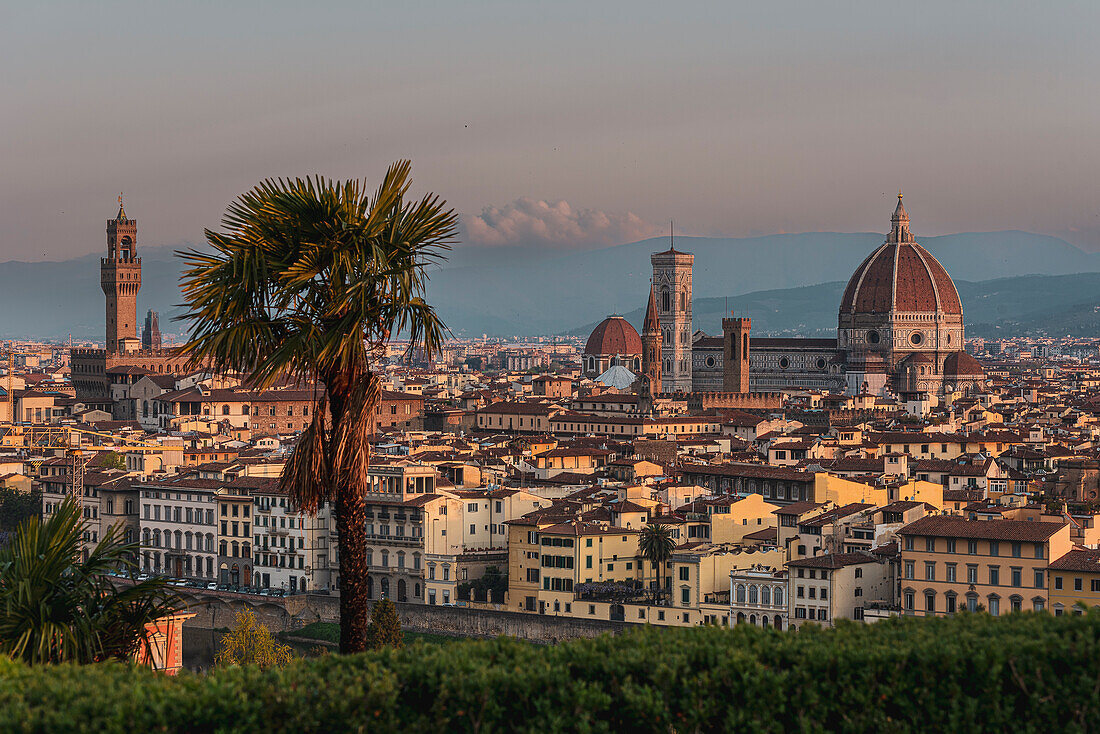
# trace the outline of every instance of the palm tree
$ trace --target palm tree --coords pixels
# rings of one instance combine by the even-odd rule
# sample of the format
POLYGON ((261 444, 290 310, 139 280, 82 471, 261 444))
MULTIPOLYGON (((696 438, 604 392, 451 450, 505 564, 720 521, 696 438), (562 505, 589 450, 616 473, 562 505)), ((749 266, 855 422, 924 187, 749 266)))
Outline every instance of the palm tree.
POLYGON ((361 181, 336 182, 322 178, 264 181, 231 204, 223 220, 225 233, 205 231, 213 254, 193 250, 180 254, 187 265, 181 287, 190 311, 180 318, 189 322, 189 343, 183 348, 193 361, 219 372, 242 372, 259 389, 285 378, 313 384, 319 392, 311 424, 301 435, 279 482, 301 510, 314 515, 327 501, 335 508, 340 574, 341 652, 363 651, 369 622, 364 495, 381 384, 373 365, 393 334, 408 334, 410 351, 420 347, 428 356, 441 345, 446 328, 424 299, 426 265, 441 260, 456 235, 457 215, 435 194, 408 201, 410 163, 403 160, 392 165, 372 198, 361 181))
POLYGON ((655 585, 656 589, 656 594, 660 594, 661 580, 660 570, 663 564, 667 562, 675 545, 670 528, 666 525, 658 523, 650 523, 642 531, 639 538, 639 551, 642 556, 651 562, 654 568, 656 577, 655 585))
POLYGON ((112 659, 128 660, 150 644, 148 624, 177 612, 180 603, 162 579, 153 579, 116 589, 110 580, 109 571, 133 569, 140 545, 122 540, 116 527, 110 528, 84 561, 77 560, 81 553, 81 539, 86 529, 79 504, 67 497, 47 521, 32 516, 18 527, 9 545, 0 552, 0 654, 31 664, 71 662, 89 663, 112 659))

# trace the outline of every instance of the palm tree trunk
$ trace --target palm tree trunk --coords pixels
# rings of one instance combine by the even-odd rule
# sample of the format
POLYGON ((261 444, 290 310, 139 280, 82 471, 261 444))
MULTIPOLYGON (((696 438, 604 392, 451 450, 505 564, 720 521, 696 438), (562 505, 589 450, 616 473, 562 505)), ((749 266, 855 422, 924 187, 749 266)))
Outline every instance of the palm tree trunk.
MULTIPOLYGON (((361 493, 356 490, 356 480, 340 467, 334 467, 334 481, 336 485, 334 496, 335 516, 338 539, 340 582, 340 652, 345 655, 367 650, 367 630, 370 618, 370 603, 367 583, 369 571, 366 555, 365 507, 361 493)), ((353 382, 346 374, 327 382, 332 423, 334 427, 342 420, 355 418, 346 414, 348 393, 353 382)), ((373 420, 373 414, 367 418, 373 420)))
POLYGON ((337 492, 335 504, 340 560, 340 652, 346 654, 364 651, 366 647, 366 635, 370 617, 370 603, 367 591, 367 580, 369 569, 366 560, 365 512, 362 498, 345 488, 337 492))

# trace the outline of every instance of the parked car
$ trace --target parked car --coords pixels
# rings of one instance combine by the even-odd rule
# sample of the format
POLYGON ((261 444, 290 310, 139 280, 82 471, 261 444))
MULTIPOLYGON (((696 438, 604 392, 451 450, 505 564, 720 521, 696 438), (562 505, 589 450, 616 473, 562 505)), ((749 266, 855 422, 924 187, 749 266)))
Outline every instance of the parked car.
POLYGON ((259 595, 265 596, 269 596, 272 594, 272 590, 268 588, 265 588, 259 591, 259 595))
POLYGON ((281 589, 272 590, 271 596, 278 597, 285 597, 287 594, 285 590, 281 589))
POLYGON ((139 582, 143 582, 149 579, 150 577, 148 573, 141 573, 135 578, 139 582))
POLYGON ((215 582, 210 582, 206 584, 205 588, 208 590, 215 590, 218 588, 218 584, 215 582))
POLYGON ((216 589, 220 591, 229 591, 231 586, 227 583, 216 583, 216 589))

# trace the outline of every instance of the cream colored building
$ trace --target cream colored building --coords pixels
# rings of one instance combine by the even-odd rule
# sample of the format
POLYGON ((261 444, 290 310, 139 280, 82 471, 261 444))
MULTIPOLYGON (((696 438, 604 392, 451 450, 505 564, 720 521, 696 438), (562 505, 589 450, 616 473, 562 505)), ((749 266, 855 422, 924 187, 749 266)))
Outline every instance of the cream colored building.
POLYGON ((1047 567, 1052 560, 1063 557, 1072 547, 1069 524, 1020 520, 970 520, 953 516, 927 516, 898 530, 901 541, 901 610, 904 614, 937 615, 950 614, 964 608, 974 611, 980 606, 993 615, 1026 609, 1042 610, 1047 606, 1047 567))

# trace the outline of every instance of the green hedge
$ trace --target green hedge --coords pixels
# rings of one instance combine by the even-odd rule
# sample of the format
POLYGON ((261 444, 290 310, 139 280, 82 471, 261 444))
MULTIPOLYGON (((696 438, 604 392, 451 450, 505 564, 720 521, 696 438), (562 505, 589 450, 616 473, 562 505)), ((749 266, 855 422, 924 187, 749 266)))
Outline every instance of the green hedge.
POLYGON ((976 613, 935 620, 911 619, 783 633, 749 628, 641 629, 620 635, 543 647, 510 640, 472 641, 443 646, 417 645, 401 650, 346 657, 332 655, 296 662, 281 670, 232 669, 173 678, 117 664, 89 667, 30 668, 0 661, 0 719, 6 732, 158 732, 515 731, 882 731, 1079 731, 1100 729, 1100 615, 1054 617, 1028 613, 996 618, 976 613))

